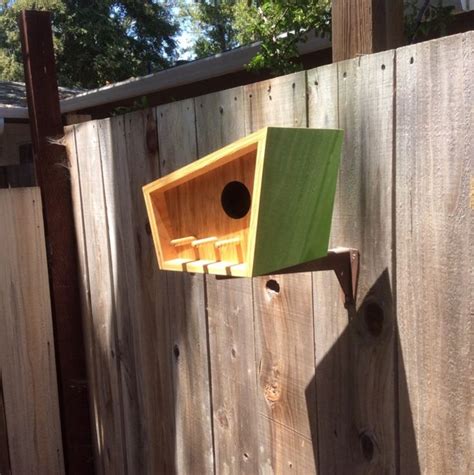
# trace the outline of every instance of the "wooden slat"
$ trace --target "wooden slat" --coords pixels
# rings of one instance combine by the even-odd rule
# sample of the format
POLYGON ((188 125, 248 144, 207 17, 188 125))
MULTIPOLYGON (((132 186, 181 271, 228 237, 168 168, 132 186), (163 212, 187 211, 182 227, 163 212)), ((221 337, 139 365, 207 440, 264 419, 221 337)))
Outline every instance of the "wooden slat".
POLYGON ((167 293, 165 276, 158 270, 141 191, 143 185, 159 176, 156 123, 153 109, 133 113, 99 124, 99 134, 104 172, 105 193, 112 260, 112 267, 118 322, 118 333, 122 380, 123 403, 128 473, 169 473, 174 471, 174 408, 171 371, 171 352, 168 323, 166 319, 167 293))
MULTIPOLYGON (((312 429, 318 438, 319 460, 319 473, 344 473, 349 465, 350 449, 348 432, 350 431, 350 417, 348 399, 348 348, 346 331, 348 322, 347 314, 340 304, 340 291, 334 275, 329 272, 318 272, 313 274, 315 354, 317 364, 314 385, 316 393, 317 412, 316 417, 317 427, 312 429), (322 364, 325 355, 329 355, 322 364)), ((307 72, 308 110, 308 127, 338 128, 338 65, 328 65, 307 72)), ((330 246, 332 247, 352 242, 349 238, 339 241, 340 237, 336 235, 334 228, 338 213, 338 199, 336 194, 336 199, 331 231, 330 246)), ((347 166, 344 156, 340 167, 347 166)))
POLYGON ((116 330, 116 354, 118 358, 120 380, 117 384, 121 387, 121 409, 123 416, 124 461, 127 465, 123 467, 124 471, 143 469, 142 463, 146 464, 139 446, 144 444, 141 433, 142 429, 142 422, 138 383, 139 366, 136 360, 136 324, 133 317, 136 304, 132 290, 137 277, 135 264, 131 248, 134 238, 133 228, 130 224, 134 216, 131 210, 129 177, 127 163, 127 148, 123 116, 97 121, 97 126, 102 172, 103 170, 103 189, 107 220, 103 223, 107 232, 110 249, 110 267, 112 283, 111 296, 113 302, 116 330))
POLYGON ((473 172, 474 142, 473 138, 474 56, 474 33, 470 32, 397 50, 397 104, 396 237, 397 303, 400 338, 399 363, 400 419, 400 473, 424 473, 467 474, 473 472, 472 417, 472 290, 473 286, 472 259, 473 213, 470 203, 470 182, 473 172))
MULTIPOLYGON (((81 198, 82 218, 84 233, 86 261, 81 263, 82 270, 87 272, 86 290, 90 299, 83 311, 84 327, 91 332, 87 339, 90 349, 92 361, 88 371, 94 385, 91 391, 95 418, 94 423, 97 438, 95 450, 99 458, 96 462, 96 467, 99 473, 124 473, 126 468, 125 442, 123 438, 123 420, 119 353, 117 345, 117 322, 111 266, 112 259, 109 241, 102 169, 97 122, 88 122, 74 126, 77 148, 77 159, 72 165, 78 167, 76 171, 80 186, 80 193, 75 192, 74 199, 81 198)), ((80 234, 80 223, 78 223, 77 233, 80 234)))
MULTIPOLYGON (((174 387, 176 443, 175 456, 177 473, 212 473, 214 469, 210 383, 205 289, 203 275, 166 272, 169 305, 167 317, 170 323, 171 339, 173 350, 173 383, 174 387)), ((194 99, 190 99, 161 106, 156 109, 160 158, 160 171, 163 176, 191 162, 197 158, 194 99), (179 140, 174 136, 179 129, 179 140)))
POLYGON ((345 62, 310 72, 308 82, 312 92, 309 119, 310 126, 336 125, 335 117, 339 116, 338 125, 345 130, 345 149, 340 174, 331 234, 331 246, 348 246, 358 248, 362 256, 357 309, 344 309, 340 295, 340 289, 334 275, 316 275, 314 292, 316 349, 316 377, 320 473, 394 473, 396 464, 394 383, 394 320, 391 288, 392 274, 392 186, 393 97, 394 75, 392 51, 345 62), (337 91, 333 85, 337 74, 337 91))
POLYGON ((99 449, 101 445, 101 434, 97 423, 100 409, 98 398, 99 367, 97 367, 95 337, 93 332, 94 328, 92 316, 90 293, 90 285, 88 272, 88 262, 86 248, 86 239, 83 215, 79 166, 78 147, 82 149, 81 144, 76 141, 75 127, 65 127, 63 141, 66 148, 71 176, 71 189, 75 229, 78 251, 78 268, 82 316, 82 322, 87 369, 88 389, 89 393, 92 442, 94 457, 94 466, 96 473, 101 474, 105 472, 99 449))
MULTIPOLYGON (((212 398, 214 430, 215 462, 216 473, 245 474, 254 474, 258 472, 259 460, 259 441, 255 419, 256 398, 255 377, 255 361, 252 292, 251 280, 247 279, 218 280, 213 276, 206 277, 212 398)), ((243 88, 236 88, 230 90, 195 98, 197 140, 199 157, 205 155, 244 136, 245 132, 243 88)))
POLYGON ((13 474, 33 473, 50 474, 64 474, 64 466, 60 422, 52 321, 40 192, 38 188, 0 190, 0 221, 2 225, 0 233, 1 242, 0 251, 0 371, 3 392, 11 469, 13 474))
MULTIPOLYGON (((286 473, 292 470, 298 473, 315 473, 317 450, 313 446, 311 425, 315 423, 314 414, 316 410, 315 393, 312 387, 315 369, 314 356, 312 287, 311 273, 290 275, 272 276, 253 279, 257 380, 259 443, 264 452, 261 458, 274 473, 286 473), (278 289, 273 288, 271 281, 277 282, 278 289)), ((283 126, 306 127, 306 78, 305 73, 299 73, 245 86, 247 134, 266 126, 283 126)))

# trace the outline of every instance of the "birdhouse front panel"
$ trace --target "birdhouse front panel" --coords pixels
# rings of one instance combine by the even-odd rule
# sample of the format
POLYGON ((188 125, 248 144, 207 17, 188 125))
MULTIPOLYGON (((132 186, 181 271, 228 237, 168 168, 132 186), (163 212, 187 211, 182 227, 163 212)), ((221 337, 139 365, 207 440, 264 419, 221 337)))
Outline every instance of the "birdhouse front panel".
POLYGON ((217 151, 144 187, 144 194, 159 263, 161 269, 235 276, 250 276, 273 272, 326 255, 327 250, 331 218, 342 140, 342 130, 266 128, 217 151))

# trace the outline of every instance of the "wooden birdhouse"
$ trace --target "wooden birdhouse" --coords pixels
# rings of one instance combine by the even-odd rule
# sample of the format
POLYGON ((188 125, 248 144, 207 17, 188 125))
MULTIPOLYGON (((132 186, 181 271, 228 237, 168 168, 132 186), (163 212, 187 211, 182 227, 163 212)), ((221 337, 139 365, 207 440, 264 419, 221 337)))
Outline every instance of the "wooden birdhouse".
POLYGON ((268 274, 322 257, 327 255, 332 214, 343 136, 342 130, 282 128, 269 127, 252 134, 174 172, 145 186, 143 190, 160 268, 164 270, 182 271, 244 277, 268 274))

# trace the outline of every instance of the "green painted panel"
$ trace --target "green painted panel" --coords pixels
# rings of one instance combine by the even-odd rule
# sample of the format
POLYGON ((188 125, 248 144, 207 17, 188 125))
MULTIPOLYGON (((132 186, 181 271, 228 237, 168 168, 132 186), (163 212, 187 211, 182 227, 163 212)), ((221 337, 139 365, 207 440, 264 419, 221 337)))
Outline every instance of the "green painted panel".
POLYGON ((257 230, 253 275, 262 275, 327 255, 333 207, 343 139, 343 130, 268 128, 257 230))

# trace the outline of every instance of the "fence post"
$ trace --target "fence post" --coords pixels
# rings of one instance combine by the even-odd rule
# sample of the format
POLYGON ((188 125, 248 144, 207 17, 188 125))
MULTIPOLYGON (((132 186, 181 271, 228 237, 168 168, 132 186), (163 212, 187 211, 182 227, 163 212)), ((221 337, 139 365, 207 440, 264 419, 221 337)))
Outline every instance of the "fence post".
POLYGON ((403 11, 404 5, 403 0, 332 0, 332 38, 333 62, 354 58, 359 55, 373 53, 395 48, 403 45, 403 11))
POLYGON ((70 178, 65 147, 54 141, 64 135, 60 109, 53 44, 50 13, 39 11, 22 11, 19 19, 30 124, 38 185, 41 190, 45 228, 58 378, 62 433, 66 473, 93 473, 93 461, 85 357, 81 317, 77 255, 77 246, 74 228, 70 178))

